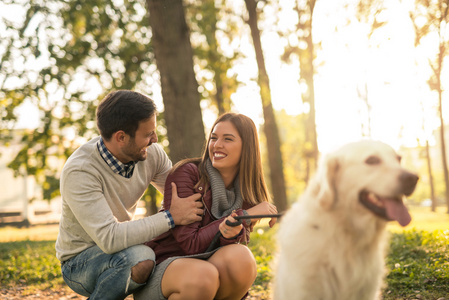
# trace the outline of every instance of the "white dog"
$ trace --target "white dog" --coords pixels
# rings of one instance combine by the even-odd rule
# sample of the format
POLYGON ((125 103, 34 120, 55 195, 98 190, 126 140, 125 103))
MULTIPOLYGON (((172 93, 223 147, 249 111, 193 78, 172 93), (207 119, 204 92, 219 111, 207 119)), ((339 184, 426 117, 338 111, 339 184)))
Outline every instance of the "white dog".
POLYGON ((281 220, 278 235, 279 250, 274 281, 274 299, 281 300, 303 299, 312 300, 371 300, 379 297, 384 271, 385 226, 388 220, 397 220, 403 227, 410 223, 411 218, 402 200, 404 196, 410 195, 414 190, 419 177, 400 167, 400 158, 391 147, 380 142, 362 141, 344 146, 324 159, 300 200, 296 202, 281 220))

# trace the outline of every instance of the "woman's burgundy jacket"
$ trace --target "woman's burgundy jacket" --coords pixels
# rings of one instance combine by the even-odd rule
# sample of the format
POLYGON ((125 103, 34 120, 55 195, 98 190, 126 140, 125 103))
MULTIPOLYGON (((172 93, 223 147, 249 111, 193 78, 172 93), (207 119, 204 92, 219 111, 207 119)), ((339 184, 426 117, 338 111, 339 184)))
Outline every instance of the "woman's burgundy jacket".
MULTIPOLYGON (((196 193, 201 193, 203 203, 205 207, 204 213, 202 221, 195 222, 189 225, 178 226, 144 244, 154 249, 156 256, 156 262, 159 263, 168 258, 174 256, 180 256, 196 254, 205 252, 209 246, 215 235, 219 230, 219 224, 226 218, 216 219, 211 215, 212 193, 210 187, 205 192, 205 186, 194 187, 199 181, 199 172, 197 166, 191 162, 180 167, 173 173, 168 176, 165 185, 164 198, 162 210, 170 209, 172 194, 171 182, 175 182, 177 187, 178 196, 183 199, 196 193)), ((244 228, 235 238, 227 239, 222 236, 220 238, 220 246, 236 243, 249 243, 250 229, 243 221, 244 228)), ((243 215, 243 210, 252 207, 244 202, 242 208, 236 210, 237 215, 243 215)))

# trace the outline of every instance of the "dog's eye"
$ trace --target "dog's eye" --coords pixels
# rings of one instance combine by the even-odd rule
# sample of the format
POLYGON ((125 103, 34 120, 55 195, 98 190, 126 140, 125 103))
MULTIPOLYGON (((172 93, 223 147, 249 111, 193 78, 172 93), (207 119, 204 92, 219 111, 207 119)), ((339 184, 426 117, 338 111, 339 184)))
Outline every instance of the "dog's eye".
POLYGON ((369 156, 365 161, 366 164, 373 165, 379 164, 381 163, 381 159, 377 156, 369 156))
POLYGON ((400 163, 402 161, 402 157, 398 155, 397 158, 400 163))

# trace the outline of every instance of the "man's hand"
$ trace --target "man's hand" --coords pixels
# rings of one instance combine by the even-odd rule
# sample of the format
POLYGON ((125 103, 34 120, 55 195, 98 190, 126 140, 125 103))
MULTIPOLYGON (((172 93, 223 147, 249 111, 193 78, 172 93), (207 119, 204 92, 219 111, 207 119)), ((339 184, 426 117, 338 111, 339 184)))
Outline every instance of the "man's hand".
POLYGON ((170 208, 169 210, 175 224, 176 225, 187 225, 197 221, 201 221, 204 211, 202 202, 199 199, 201 198, 201 194, 198 193, 193 195, 186 198, 178 198, 176 183, 172 182, 172 195, 170 208))

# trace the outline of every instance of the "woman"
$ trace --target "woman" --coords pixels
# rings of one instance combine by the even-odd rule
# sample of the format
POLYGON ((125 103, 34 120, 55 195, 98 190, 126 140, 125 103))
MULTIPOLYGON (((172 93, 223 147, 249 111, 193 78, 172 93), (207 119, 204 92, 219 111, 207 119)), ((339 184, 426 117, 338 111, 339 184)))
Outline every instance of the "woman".
MULTIPOLYGON (((212 128, 207 145, 201 158, 187 159, 176 164, 167 179, 165 187, 163 209, 169 209, 170 205, 173 185, 175 182, 179 198, 201 192, 205 210, 202 221, 183 226, 179 226, 147 243, 156 253, 157 266, 147 285, 140 291, 134 295, 135 299, 242 299, 256 278, 257 272, 255 260, 250 250, 246 247, 249 237, 256 220, 249 220, 238 226, 228 226, 225 221, 235 222, 233 216, 265 214, 277 214, 276 207, 269 202, 269 195, 263 175, 257 130, 251 119, 241 114, 227 113, 218 118, 212 128), (218 249, 205 253, 217 232, 221 233, 218 249)), ((269 223, 272 227, 277 220, 273 217, 269 223)))

